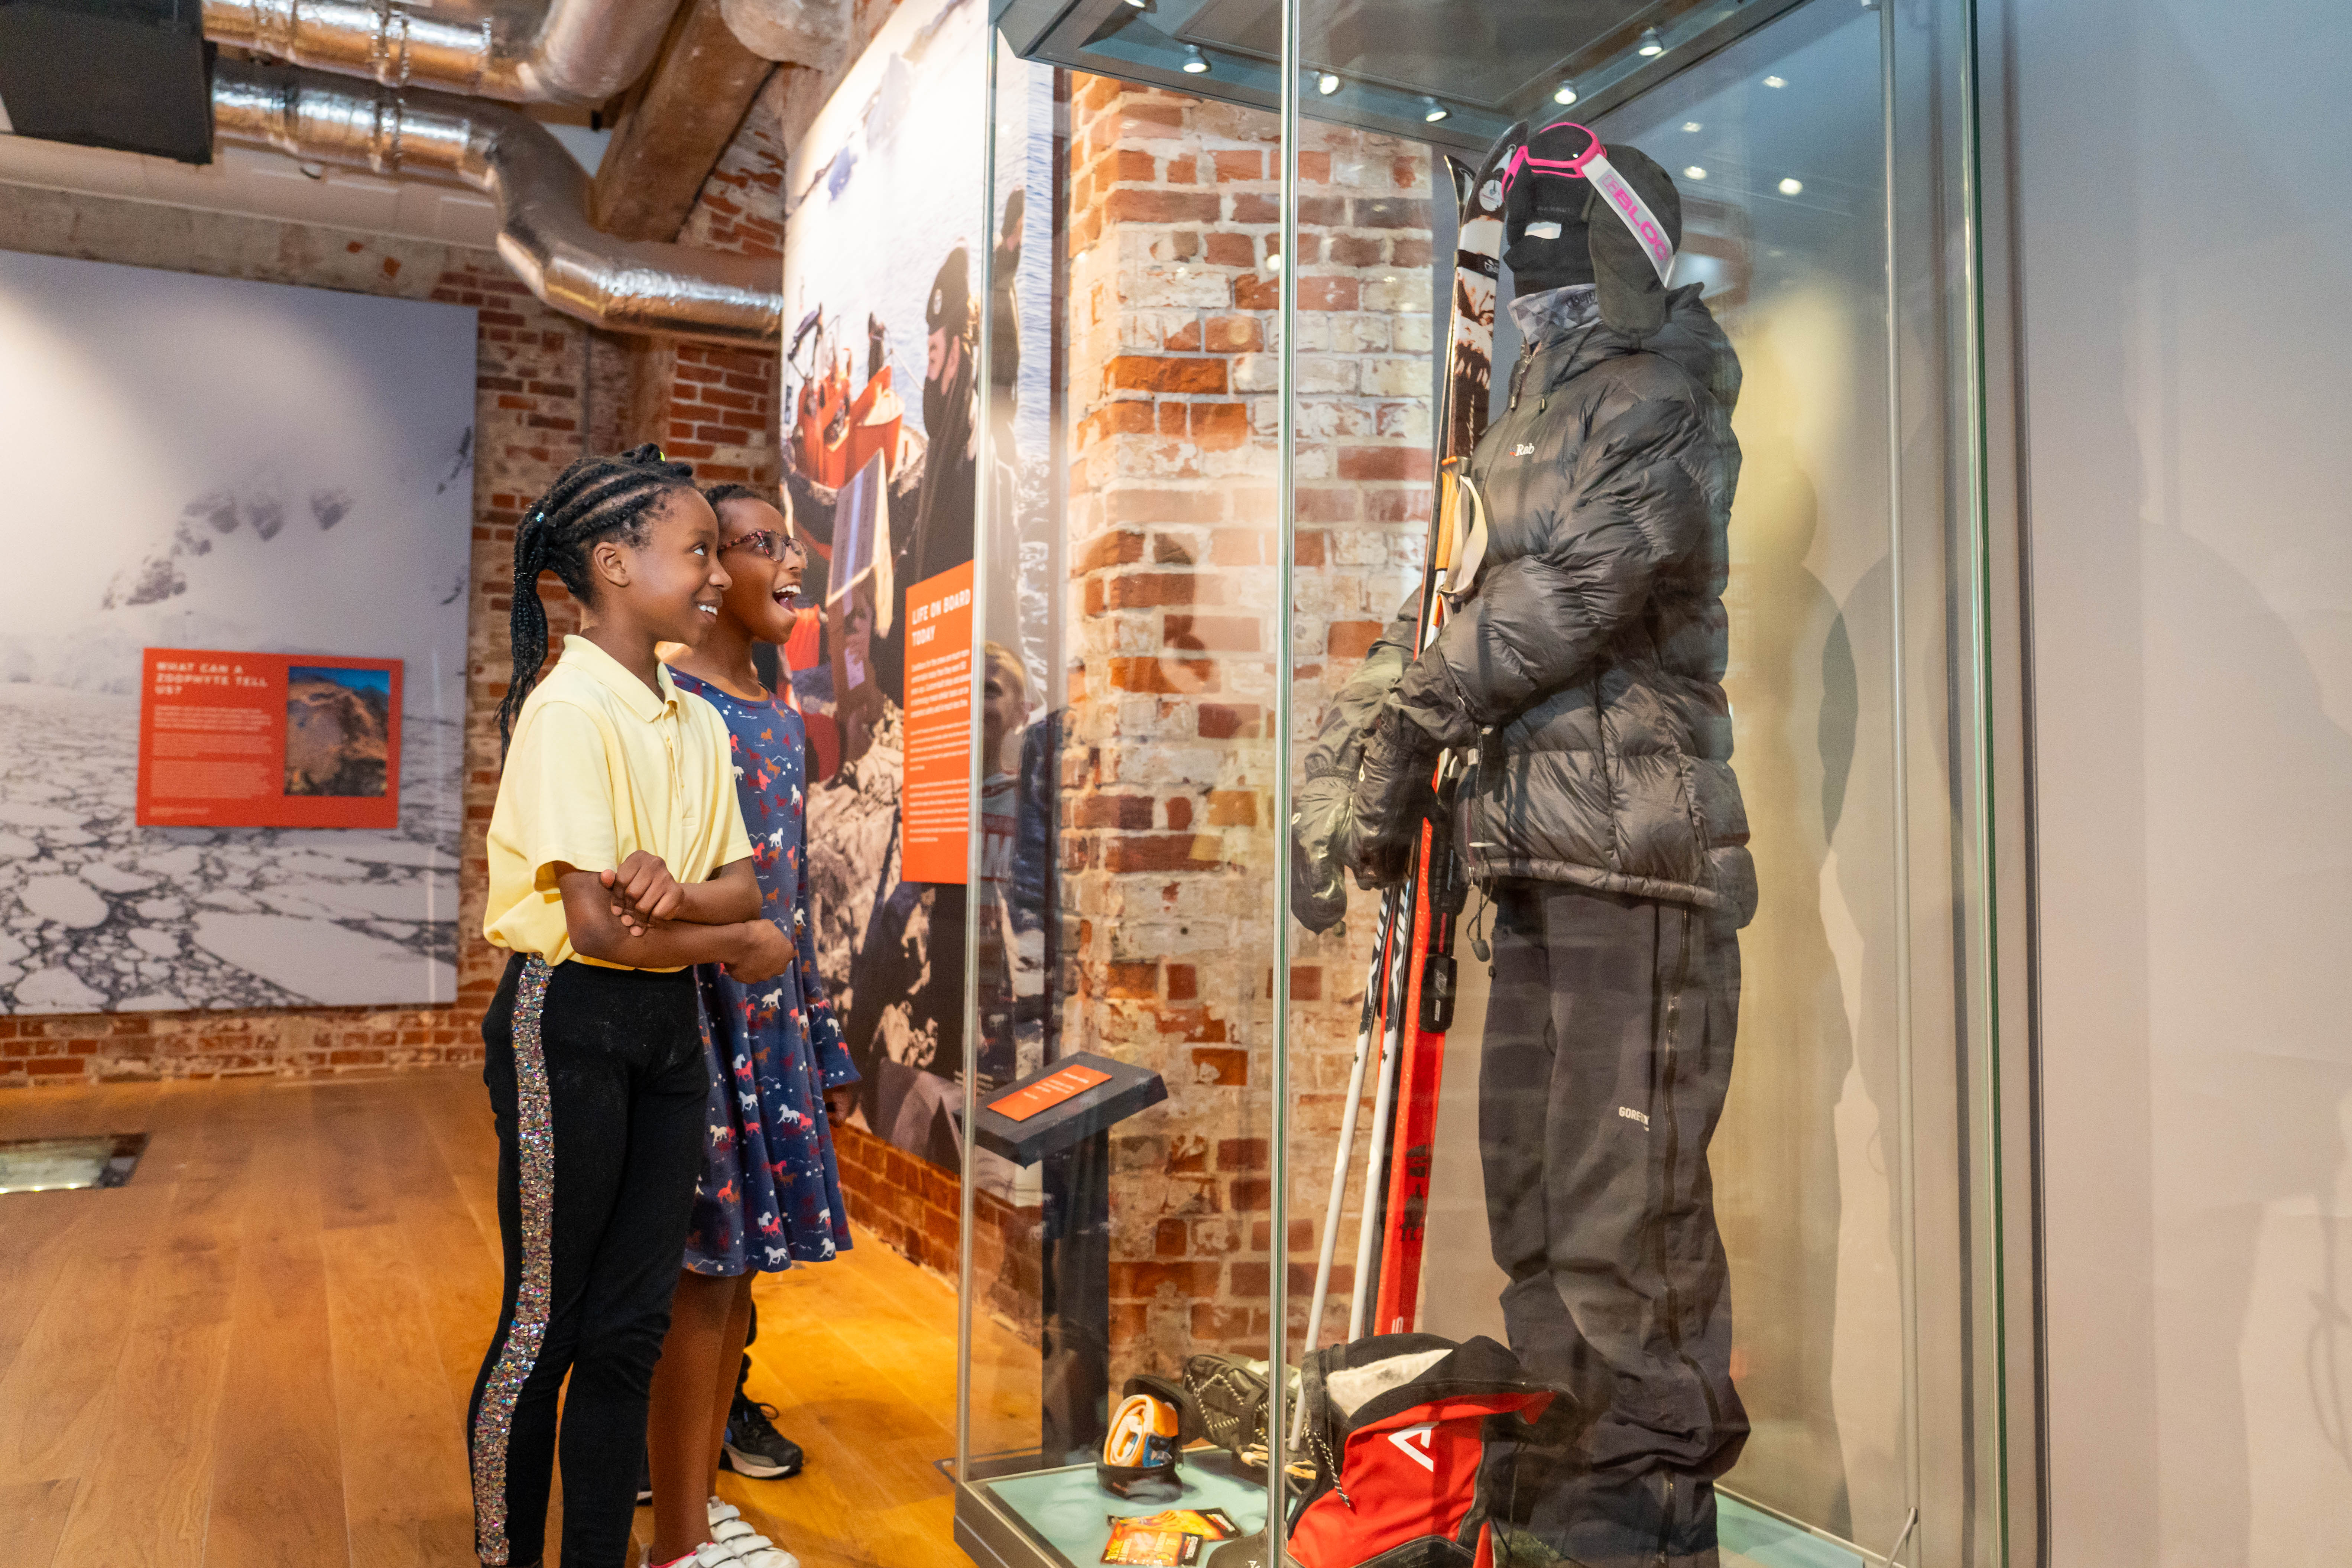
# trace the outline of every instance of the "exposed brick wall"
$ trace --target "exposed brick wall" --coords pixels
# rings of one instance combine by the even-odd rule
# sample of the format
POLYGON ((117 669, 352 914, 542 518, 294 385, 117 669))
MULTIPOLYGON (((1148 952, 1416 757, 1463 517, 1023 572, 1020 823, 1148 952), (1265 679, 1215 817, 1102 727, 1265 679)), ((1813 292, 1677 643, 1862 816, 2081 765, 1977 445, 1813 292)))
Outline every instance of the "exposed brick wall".
POLYGON ((694 464, 704 483, 732 481, 774 488, 781 479, 775 406, 777 356, 754 351, 682 342, 661 350, 670 357, 669 394, 659 439, 667 453, 694 464))
MULTIPOLYGON (((645 342, 632 348, 633 395, 626 422, 630 440, 656 440, 672 456, 692 462, 705 483, 735 482, 772 488, 782 480, 776 399, 779 362, 776 353, 700 344, 645 342)), ((783 227, 782 192, 786 149, 782 136, 783 86, 782 73, 771 77, 709 176, 677 239, 682 244, 781 261, 783 227)))
MULTIPOLYGON (((956 1173, 898 1148, 858 1126, 837 1127, 835 1139, 845 1204, 856 1222, 897 1252, 951 1282, 959 1279, 960 1183, 956 1173)), ((1035 1206, 1019 1207, 983 1189, 976 1194, 973 1278, 982 1290, 983 1310, 1034 1341, 1038 1331, 1042 1299, 1042 1211, 1035 1206)))
MULTIPOLYGON (((1113 1341, 1122 1366, 1171 1370, 1204 1347, 1263 1352, 1267 1319, 1273 884, 1284 855, 1271 816, 1276 654, 1276 466, 1280 147, 1273 116, 1104 79, 1076 78, 1071 108, 1069 539, 1073 582, 1069 747, 1063 757, 1066 1040, 1160 1068, 1171 1089, 1169 1105, 1118 1141, 1113 1252, 1113 1341)), ((1309 125, 1301 146, 1297 446, 1299 585, 1291 616, 1297 739, 1312 735, 1325 697, 1360 659, 1418 564, 1429 508, 1430 170, 1426 151, 1361 132, 1309 125)), ((1291 1281, 1299 1325, 1352 1046, 1371 922, 1359 914, 1344 935, 1293 937, 1291 1281)))
POLYGON ((835 1141, 840 1179, 853 1215, 896 1251, 945 1276, 953 1278, 958 1270, 959 1184, 956 1175, 860 1128, 850 1126, 836 1129, 835 1141))
POLYGON ((772 73, 753 101, 730 144, 709 175, 677 241, 703 248, 781 258, 783 240, 782 183, 788 147, 783 128, 785 73, 772 73))

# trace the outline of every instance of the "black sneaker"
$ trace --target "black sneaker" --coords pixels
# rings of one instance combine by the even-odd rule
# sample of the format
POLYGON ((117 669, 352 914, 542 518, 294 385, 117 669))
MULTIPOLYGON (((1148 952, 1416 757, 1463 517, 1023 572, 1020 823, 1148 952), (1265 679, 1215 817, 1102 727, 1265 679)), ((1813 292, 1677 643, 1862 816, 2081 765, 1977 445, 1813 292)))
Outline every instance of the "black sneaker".
POLYGON ((775 1407, 751 1400, 739 1391, 732 1403, 723 1436, 721 1467, 751 1479, 784 1479, 799 1474, 805 1458, 800 1447, 780 1433, 772 1422, 775 1407))

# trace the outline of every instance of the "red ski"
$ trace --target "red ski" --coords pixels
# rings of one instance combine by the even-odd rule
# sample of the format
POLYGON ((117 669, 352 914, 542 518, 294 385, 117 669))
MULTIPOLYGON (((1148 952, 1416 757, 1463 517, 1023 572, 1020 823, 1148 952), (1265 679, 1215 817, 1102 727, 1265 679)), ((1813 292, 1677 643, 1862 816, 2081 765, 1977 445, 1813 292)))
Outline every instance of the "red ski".
MULTIPOLYGON (((1404 882, 1383 896, 1320 1246, 1306 1343, 1319 1344, 1366 1070, 1377 1048, 1379 1070, 1348 1332, 1349 1340, 1410 1325, 1415 1311, 1433 1125, 1443 1064, 1444 1037, 1452 1016, 1454 923, 1463 906, 1462 862, 1425 823, 1404 882), (1390 1155, 1402 1147, 1402 1167, 1390 1155)), ((1502 174, 1528 132, 1523 122, 1504 133, 1475 175, 1460 160, 1446 158, 1460 219, 1444 409, 1440 409, 1440 489, 1425 558, 1415 651, 1426 646, 1443 614, 1444 593, 1461 591, 1475 563, 1460 553, 1470 534, 1476 497, 1460 475, 1486 425, 1502 242, 1502 174)), ((1442 800, 1451 789, 1452 776, 1442 762, 1434 776, 1442 800)))
MULTIPOLYGON (((1410 938, 1400 1031, 1392 1023, 1384 1034, 1402 1037, 1376 1294, 1369 1327, 1375 1334, 1412 1331, 1416 1320, 1436 1116, 1455 994, 1454 928, 1467 894, 1466 868, 1452 836, 1450 804, 1461 773, 1458 758, 1441 758, 1432 780, 1439 807, 1423 825, 1412 863, 1410 938)), ((1416 651, 1426 647, 1444 620, 1446 595, 1465 589, 1477 550, 1465 553, 1475 522, 1478 498, 1464 476, 1470 455, 1486 425, 1503 239, 1503 173, 1528 132, 1522 123, 1504 133, 1474 177, 1456 160, 1447 159, 1462 197, 1445 388, 1437 503, 1433 509, 1416 651)))

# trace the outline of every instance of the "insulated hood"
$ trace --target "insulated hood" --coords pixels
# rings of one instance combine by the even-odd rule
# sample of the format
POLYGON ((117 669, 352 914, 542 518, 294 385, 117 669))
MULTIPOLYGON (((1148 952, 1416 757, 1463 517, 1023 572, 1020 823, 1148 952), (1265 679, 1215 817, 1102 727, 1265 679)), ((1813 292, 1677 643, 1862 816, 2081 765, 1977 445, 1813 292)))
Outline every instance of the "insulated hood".
POLYGON ((1525 295, 1573 284, 1596 284, 1602 318, 1613 330, 1638 338, 1659 330, 1666 316, 1667 273, 1683 235, 1679 193, 1668 173, 1638 149, 1623 144, 1604 145, 1585 127, 1562 120, 1533 132, 1506 174, 1506 263, 1512 268, 1517 294, 1525 295), (1612 202, 1605 184, 1622 199, 1612 202))
POLYGON ((215 136, 276 149, 303 160, 363 168, 380 174, 424 174, 456 179, 493 197, 500 211, 499 254, 536 297, 559 310, 612 331, 772 347, 779 335, 782 300, 773 260, 613 237, 595 229, 587 217, 589 176, 543 127, 516 110, 421 90, 402 92, 293 68, 223 59, 215 65, 211 92, 215 136))

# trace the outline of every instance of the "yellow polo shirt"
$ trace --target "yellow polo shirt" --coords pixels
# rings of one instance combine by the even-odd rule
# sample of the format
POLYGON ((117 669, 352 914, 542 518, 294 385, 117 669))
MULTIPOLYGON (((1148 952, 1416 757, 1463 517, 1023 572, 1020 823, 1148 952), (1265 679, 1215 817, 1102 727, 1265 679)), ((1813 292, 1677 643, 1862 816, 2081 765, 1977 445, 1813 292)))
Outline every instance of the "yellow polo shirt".
POLYGON ((496 946, 542 956, 551 965, 571 960, 598 963, 572 950, 553 868, 559 862, 583 870, 608 870, 639 849, 659 856, 679 883, 706 881, 719 868, 753 855, 738 801, 729 732, 718 711, 702 699, 676 689, 666 668, 658 669, 659 697, 619 662, 584 637, 568 636, 557 664, 530 694, 515 723, 487 837, 488 884, 484 934, 496 946))

